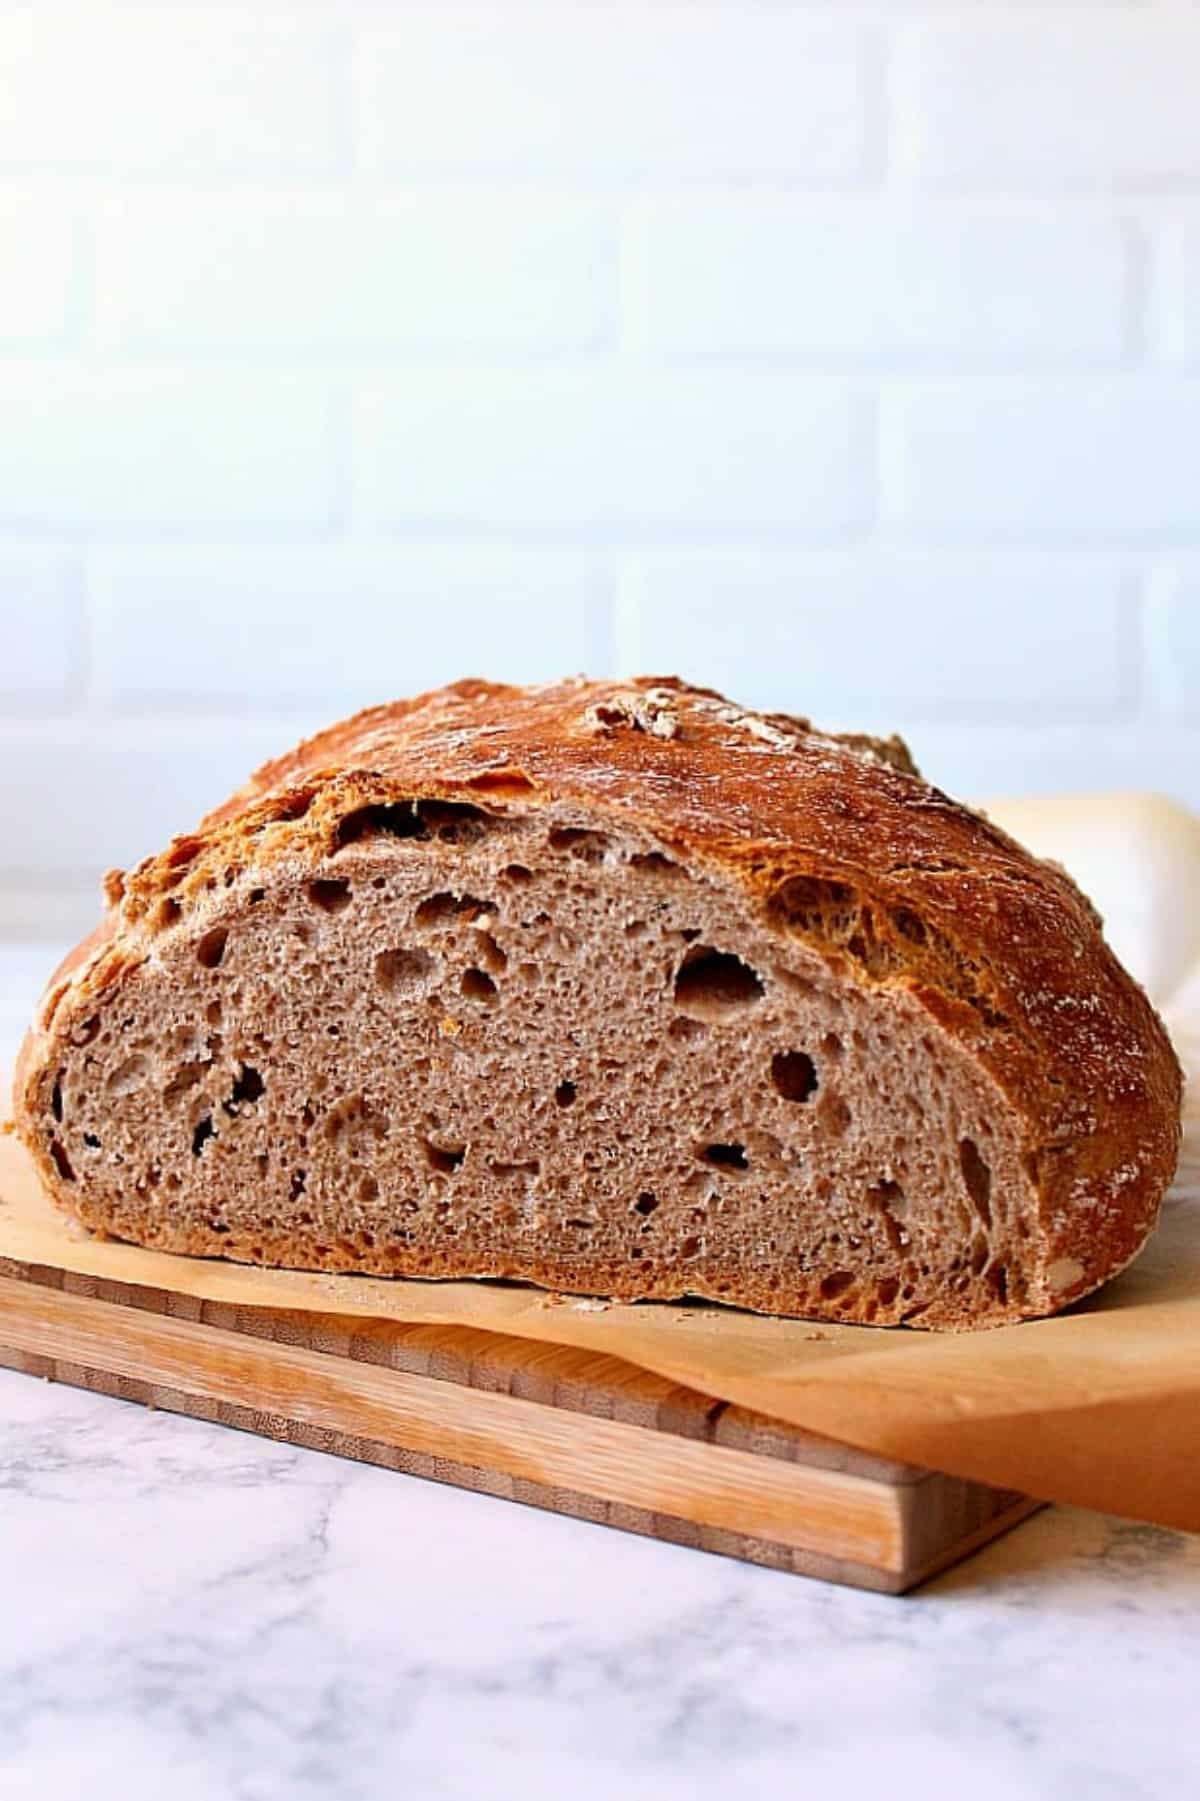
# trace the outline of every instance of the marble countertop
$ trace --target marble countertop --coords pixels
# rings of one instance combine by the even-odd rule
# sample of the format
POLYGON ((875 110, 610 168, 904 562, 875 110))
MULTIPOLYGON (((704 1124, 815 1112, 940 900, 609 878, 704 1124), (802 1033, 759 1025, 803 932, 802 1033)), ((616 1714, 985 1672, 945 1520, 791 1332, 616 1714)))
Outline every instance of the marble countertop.
MULTIPOLYGON (((1194 1696, 1200 1657, 1200 1539, 1067 1509, 1047 1510, 913 1597, 890 1599, 791 1578, 0 1372, 0 1793, 9 1801, 161 1801, 385 1801, 524 1801, 822 1794, 840 1798, 968 1793, 974 1801, 1168 1801, 1196 1794, 1200 1751, 1194 1696)), ((0 952, 0 1025, 11 1045, 53 952, 0 952)))

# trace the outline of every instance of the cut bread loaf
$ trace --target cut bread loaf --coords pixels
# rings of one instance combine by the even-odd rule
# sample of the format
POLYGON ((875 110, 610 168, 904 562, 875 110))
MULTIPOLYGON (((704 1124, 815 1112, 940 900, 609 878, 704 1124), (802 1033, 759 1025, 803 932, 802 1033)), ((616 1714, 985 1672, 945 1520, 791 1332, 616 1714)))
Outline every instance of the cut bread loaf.
POLYGON ((159 1249, 310 1269, 431 1277, 493 1276, 621 1298, 704 1296, 765 1311, 849 1321, 962 1329, 1051 1313, 1123 1268, 1151 1231, 1179 1149, 1180 1071, 1160 1021, 1105 945, 1096 913, 1068 877, 920 779, 899 742, 822 735, 794 717, 757 715, 669 679, 519 689, 472 681, 356 716, 269 765, 194 832, 109 885, 110 915, 53 978, 18 1065, 16 1118, 54 1196, 94 1230, 159 1249))

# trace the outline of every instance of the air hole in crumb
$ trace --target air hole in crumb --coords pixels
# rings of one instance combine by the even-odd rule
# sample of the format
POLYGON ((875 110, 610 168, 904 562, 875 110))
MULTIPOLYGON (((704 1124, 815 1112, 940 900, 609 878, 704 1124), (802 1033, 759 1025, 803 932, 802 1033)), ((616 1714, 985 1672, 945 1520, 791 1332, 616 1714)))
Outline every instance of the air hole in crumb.
POLYGON ((632 938, 643 935, 648 927, 643 919, 635 919, 626 923, 624 930, 625 935, 632 938))
POLYGON ((787 1101, 801 1103, 809 1100, 818 1087, 818 1077, 813 1061, 806 1053, 799 1051, 778 1052, 773 1056, 771 1066, 772 1081, 778 1093, 787 1101))
POLYGON ((827 1300, 834 1299, 846 1292, 856 1282, 853 1272, 843 1270, 834 1272, 823 1278, 820 1284, 820 1298, 827 1300))
POLYGON ((351 893, 349 881, 335 879, 317 878, 308 883, 306 891, 309 901, 321 910, 330 914, 335 914, 341 911, 351 903, 351 893))
POLYGON ((500 879, 515 885, 524 885, 532 880, 532 872, 525 866, 516 863, 506 866, 500 873, 500 879))
POLYGON ((707 1037, 708 1027, 699 1021, 686 1017, 680 1017, 671 1021, 668 1027, 668 1037, 678 1041, 697 1041, 707 1037))
POLYGON ((558 1084, 553 1095, 558 1106, 565 1108, 570 1106, 575 1102, 577 1091, 574 1082, 564 1080, 558 1084))
POLYGON ((358 1197, 361 1202, 369 1204, 377 1200, 379 1193, 379 1185, 377 1179, 372 1175, 368 1173, 361 1178, 358 1189, 358 1197))
MULTIPOLYGON (((51 1099, 52 1113, 55 1120, 61 1124, 63 1117, 63 1099, 60 1073, 56 1078, 53 1086, 51 1099)), ((574 1097, 572 1089, 572 1099, 574 1097)))
POLYGON ((985 1279, 987 1286, 991 1289, 997 1300, 1002 1305, 1006 1303, 1008 1296, 1008 1281, 1006 1267, 1002 1264, 995 1264, 987 1271, 985 1279))
POLYGON ((548 834, 548 845, 555 850, 565 850, 575 859, 590 863, 602 862, 610 846, 611 840, 602 833, 580 828, 554 828, 548 834))
POLYGON ((248 898, 249 904, 254 905, 260 904, 265 898, 266 889, 259 887, 250 891, 248 898))
POLYGON ((454 1174, 461 1165, 465 1156, 466 1145, 440 1145, 429 1139, 421 1139, 421 1144, 426 1161, 431 1169, 441 1174, 454 1174))
POLYGON ((660 852, 652 851, 645 853, 636 853, 629 858, 629 867, 637 870, 642 873, 669 879, 686 879, 686 872, 674 861, 660 852))
POLYGON ((92 1043, 98 1036, 100 1029, 100 1022, 98 1016, 94 1016, 72 1028, 70 1035, 71 1043, 78 1047, 92 1043))
POLYGON ((901 1185, 892 1179, 883 1179, 867 1188, 864 1197, 868 1207, 880 1216, 891 1249, 895 1252, 902 1251, 906 1242, 905 1230, 902 1224, 907 1212, 907 1198, 901 1185))
POLYGON ((315 790, 297 789, 275 800, 271 805, 270 817, 275 822, 295 821, 303 818, 309 811, 315 798, 315 790))
POLYGON ((335 834, 335 849, 370 838, 384 836, 400 839, 426 840, 432 837, 451 843, 470 842, 482 836, 492 816, 471 805, 432 799, 370 804, 352 811, 340 821, 335 834))
POLYGON ((206 1066, 197 1060, 189 1060, 180 1065, 175 1074, 163 1090, 163 1102, 168 1105, 172 1104, 199 1082, 203 1071, 206 1066))
POLYGON ((702 1240, 695 1236, 689 1236, 683 1240, 680 1246, 680 1258, 684 1261, 691 1261, 696 1259, 702 1254, 703 1248, 702 1240))
POLYGON ((738 1143, 710 1143, 704 1147, 701 1154, 704 1161, 715 1166, 743 1171, 750 1167, 744 1146, 738 1143))
MULTIPOLYGON (((294 1171, 291 1178, 289 1189, 289 1200, 296 1201, 305 1191, 307 1179, 307 1171, 301 1168, 294 1171)), ((302 1223, 312 1223, 311 1216, 302 1216, 302 1223)))
POLYGON ((736 956, 704 946, 697 946, 687 953, 676 976, 674 987, 674 1001, 686 1014, 702 1019, 722 1018, 762 1000, 764 991, 762 983, 756 973, 736 956))
POLYGON ((640 1193, 634 1205, 634 1210, 642 1216, 647 1217, 654 1213, 660 1204, 658 1198, 654 1193, 647 1191, 640 1193))
POLYGON ((841 1038, 835 1033, 831 1032, 822 1037, 821 1048, 824 1054, 830 1059, 836 1061, 841 1059, 844 1053, 844 1048, 841 1038))
POLYGON ((980 1153, 973 1139, 965 1138, 959 1144, 960 1163, 965 1184, 969 1195, 985 1224, 990 1226, 992 1217, 990 1204, 991 1182, 991 1169, 980 1153))
POLYGON ((191 1149, 194 1156, 200 1156, 205 1143, 215 1135, 211 1116, 205 1115, 197 1124, 192 1134, 191 1149))
POLYGON ((259 1072, 250 1065, 243 1065, 234 1085, 230 1098, 230 1103, 255 1103, 265 1091, 265 1085, 259 1072))
POLYGON ((425 952, 400 947, 380 953, 375 960, 375 978, 379 987, 389 994, 402 995, 416 991, 431 977, 435 966, 434 959, 425 952))
POLYGON ((477 1000, 486 1005, 495 1005, 498 993, 496 982, 486 972, 476 967, 470 967, 463 971, 460 981, 460 989, 465 998, 477 1000))
POLYGON ((217 927, 204 934, 198 942, 196 953, 198 962, 204 967, 210 969, 218 967, 223 959, 228 937, 227 928, 217 927))
POLYGON ((169 898, 161 901, 155 915, 154 926, 156 930, 165 930, 176 924, 182 915, 182 908, 176 900, 169 898))
POLYGON ((879 1303, 885 1307, 891 1306, 895 1301, 899 1293, 900 1284, 897 1278, 885 1278, 876 1285, 876 1293, 879 1303))
POLYGON ((338 824, 335 835, 336 849, 375 836, 389 836, 401 839, 427 838, 428 830, 414 802, 390 805, 378 804, 365 806, 348 813, 338 824))
POLYGON ((977 1277, 982 1274, 987 1264, 989 1253, 989 1248, 985 1239, 978 1239, 973 1245, 971 1257, 971 1273, 977 1277))
POLYGON ((100 1148, 100 1140, 98 1136, 89 1132, 84 1132, 83 1137, 83 1142, 88 1148, 95 1149, 100 1148))
POLYGON ((898 933, 910 942, 921 945, 926 942, 928 934, 923 921, 909 909, 897 908, 891 911, 892 924, 898 933))
POLYGON ((120 1097, 135 1091, 147 1081, 150 1073, 150 1066, 147 1057, 140 1053, 135 1053, 120 1064, 109 1076, 105 1084, 106 1092, 111 1096, 120 1097))
POLYGON ((414 923, 419 927, 434 926, 462 916, 473 919, 485 913, 496 911, 493 904, 468 894, 456 894, 449 892, 439 892, 428 897, 419 904, 414 913, 414 923))

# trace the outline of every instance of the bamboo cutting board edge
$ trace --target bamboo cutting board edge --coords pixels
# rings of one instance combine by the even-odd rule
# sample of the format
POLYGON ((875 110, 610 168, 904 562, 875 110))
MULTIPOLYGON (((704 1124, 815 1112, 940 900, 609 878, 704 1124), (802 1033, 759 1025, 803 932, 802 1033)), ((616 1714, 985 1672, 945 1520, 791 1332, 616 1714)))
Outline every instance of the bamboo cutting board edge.
POLYGON ((1026 1518, 1039 1504, 1021 1496, 875 1458, 708 1397, 606 1356, 454 1327, 415 1327, 230 1307, 0 1259, 0 1363, 25 1372, 652 1536, 827 1580, 899 1594, 1026 1518))

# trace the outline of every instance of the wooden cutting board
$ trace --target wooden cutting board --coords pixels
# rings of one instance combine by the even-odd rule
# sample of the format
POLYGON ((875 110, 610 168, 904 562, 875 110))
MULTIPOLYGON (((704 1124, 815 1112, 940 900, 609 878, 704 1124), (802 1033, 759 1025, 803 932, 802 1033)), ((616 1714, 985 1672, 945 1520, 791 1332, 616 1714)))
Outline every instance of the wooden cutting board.
POLYGON ((512 1500, 791 1572, 898 1594, 958 1560, 1031 1513, 1038 1504, 1022 1496, 874 1457, 685 1388, 610 1357, 463 1328, 416 1326, 268 1308, 236 1308, 159 1288, 138 1287, 0 1257, 0 1364, 35 1375, 512 1500))

